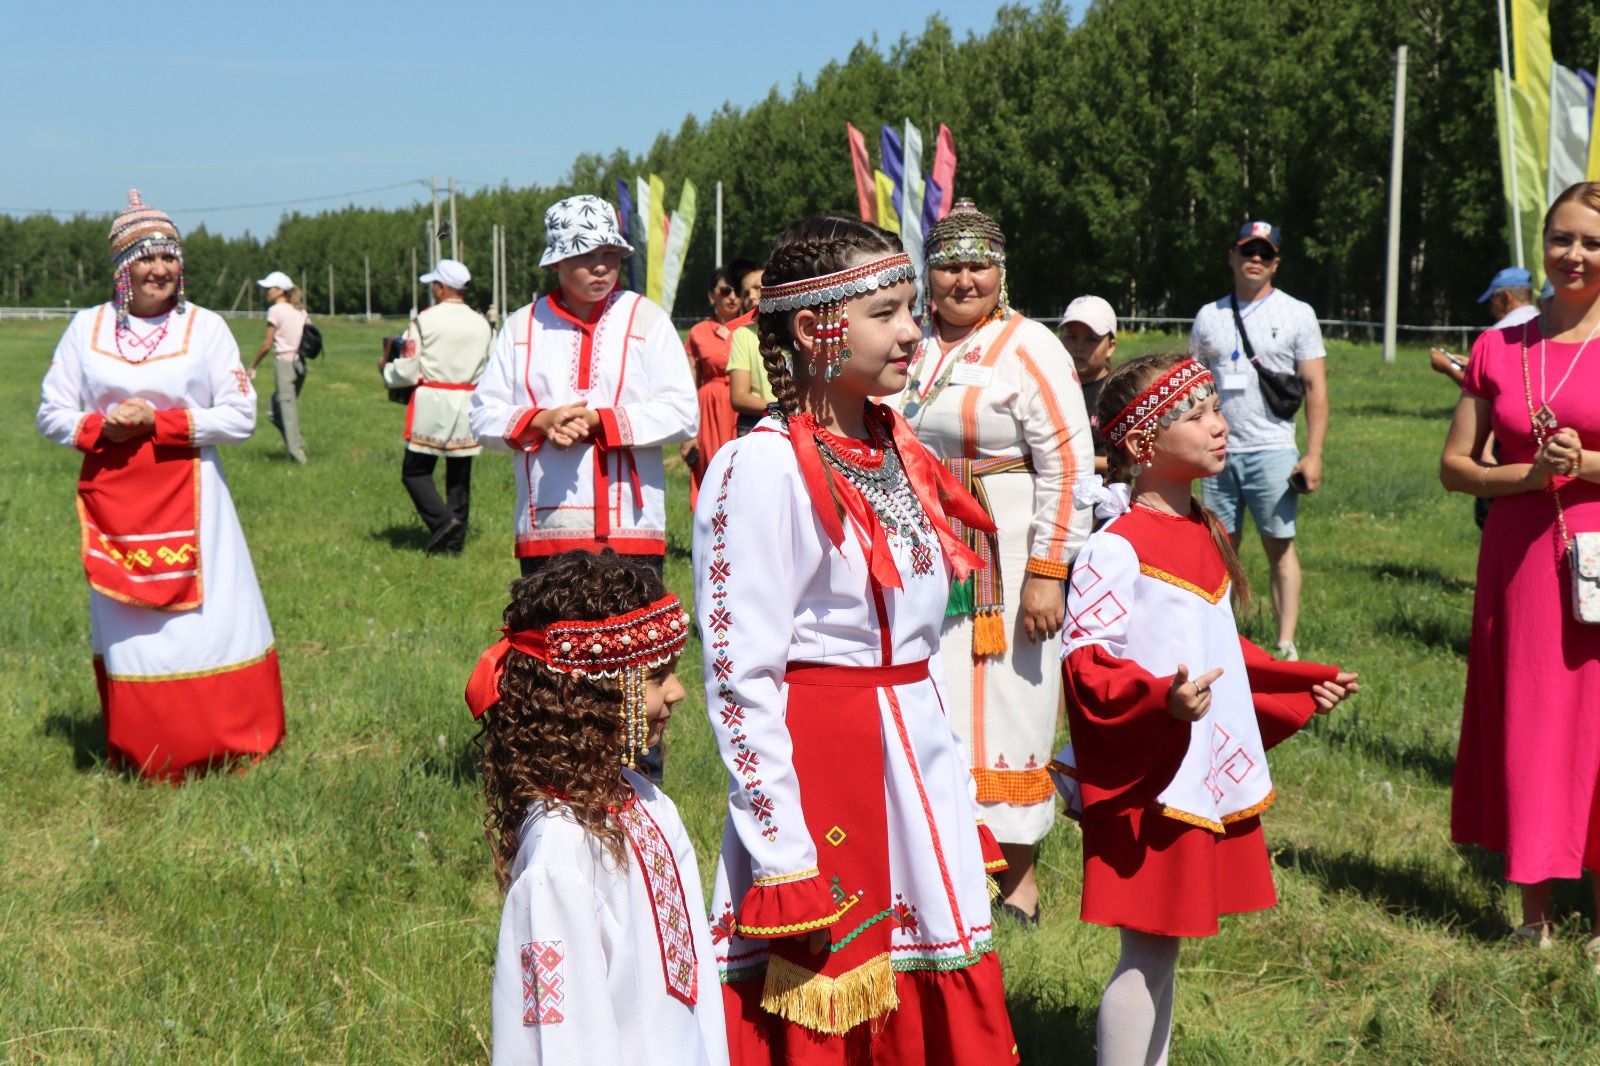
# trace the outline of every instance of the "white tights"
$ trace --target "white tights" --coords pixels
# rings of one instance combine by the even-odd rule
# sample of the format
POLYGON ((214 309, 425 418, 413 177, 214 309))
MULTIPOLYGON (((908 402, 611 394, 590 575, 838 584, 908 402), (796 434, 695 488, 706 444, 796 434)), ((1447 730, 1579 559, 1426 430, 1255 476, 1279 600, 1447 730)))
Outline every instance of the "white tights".
POLYGON ((1104 992, 1098 1015, 1098 1066, 1167 1066, 1171 1032, 1175 968, 1181 939, 1121 929, 1121 955, 1104 992))

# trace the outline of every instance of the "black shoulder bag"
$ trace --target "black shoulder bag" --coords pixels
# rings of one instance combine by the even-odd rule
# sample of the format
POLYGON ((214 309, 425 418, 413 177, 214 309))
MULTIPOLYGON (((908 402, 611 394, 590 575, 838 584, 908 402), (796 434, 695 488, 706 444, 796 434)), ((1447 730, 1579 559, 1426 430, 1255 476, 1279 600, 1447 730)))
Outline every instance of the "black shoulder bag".
POLYGON ((1304 384, 1297 374, 1272 371, 1262 366, 1255 354, 1240 312, 1236 295, 1230 292, 1229 301, 1238 334, 1246 356, 1256 371, 1261 392, 1266 405, 1277 418, 1285 420, 1292 420, 1302 405, 1304 398, 1304 384))
POLYGON ((323 350, 323 339, 319 329, 312 323, 307 315, 303 328, 302 336, 297 349, 297 356, 302 360, 309 360, 317 358, 323 350))

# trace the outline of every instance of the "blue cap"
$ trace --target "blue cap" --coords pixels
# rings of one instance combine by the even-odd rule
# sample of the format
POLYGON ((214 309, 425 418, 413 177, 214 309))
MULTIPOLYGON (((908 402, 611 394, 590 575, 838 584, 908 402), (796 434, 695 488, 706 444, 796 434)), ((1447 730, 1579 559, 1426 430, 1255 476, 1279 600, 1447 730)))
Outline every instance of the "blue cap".
POLYGON ((1477 299, 1477 303, 1485 303, 1499 290, 1516 287, 1532 288, 1532 276, 1530 271, 1521 267, 1508 267, 1500 270, 1493 278, 1488 287, 1477 299))
POLYGON ((1281 236, 1278 227, 1265 220, 1255 220, 1245 223, 1239 230, 1236 239, 1236 246, 1258 239, 1267 241, 1275 250, 1279 250, 1281 236))

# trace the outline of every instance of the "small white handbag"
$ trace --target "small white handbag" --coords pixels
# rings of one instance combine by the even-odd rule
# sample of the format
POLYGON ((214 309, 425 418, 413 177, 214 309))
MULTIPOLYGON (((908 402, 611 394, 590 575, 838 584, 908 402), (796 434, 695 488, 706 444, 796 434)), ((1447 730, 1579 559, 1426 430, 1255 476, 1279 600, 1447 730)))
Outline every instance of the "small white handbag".
POLYGON ((1568 548, 1567 556, 1572 578, 1572 614, 1578 622, 1600 625, 1600 532, 1583 532, 1572 536, 1568 548))

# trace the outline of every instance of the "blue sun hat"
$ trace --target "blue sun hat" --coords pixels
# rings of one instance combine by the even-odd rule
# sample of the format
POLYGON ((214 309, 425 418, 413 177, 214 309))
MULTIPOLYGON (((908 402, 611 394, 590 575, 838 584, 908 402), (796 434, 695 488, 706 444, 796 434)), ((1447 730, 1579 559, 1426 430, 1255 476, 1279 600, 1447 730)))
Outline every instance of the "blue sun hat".
POLYGON ((540 267, 551 266, 565 259, 584 254, 604 246, 621 248, 624 256, 630 256, 634 250, 621 233, 614 208, 608 201, 594 195, 582 194, 564 199, 551 206, 545 214, 547 245, 540 259, 540 267))
POLYGON ((1532 288, 1532 276, 1530 271, 1521 267, 1506 267, 1495 274, 1486 290, 1477 298, 1476 303, 1487 303, 1496 292, 1510 288, 1532 288))

